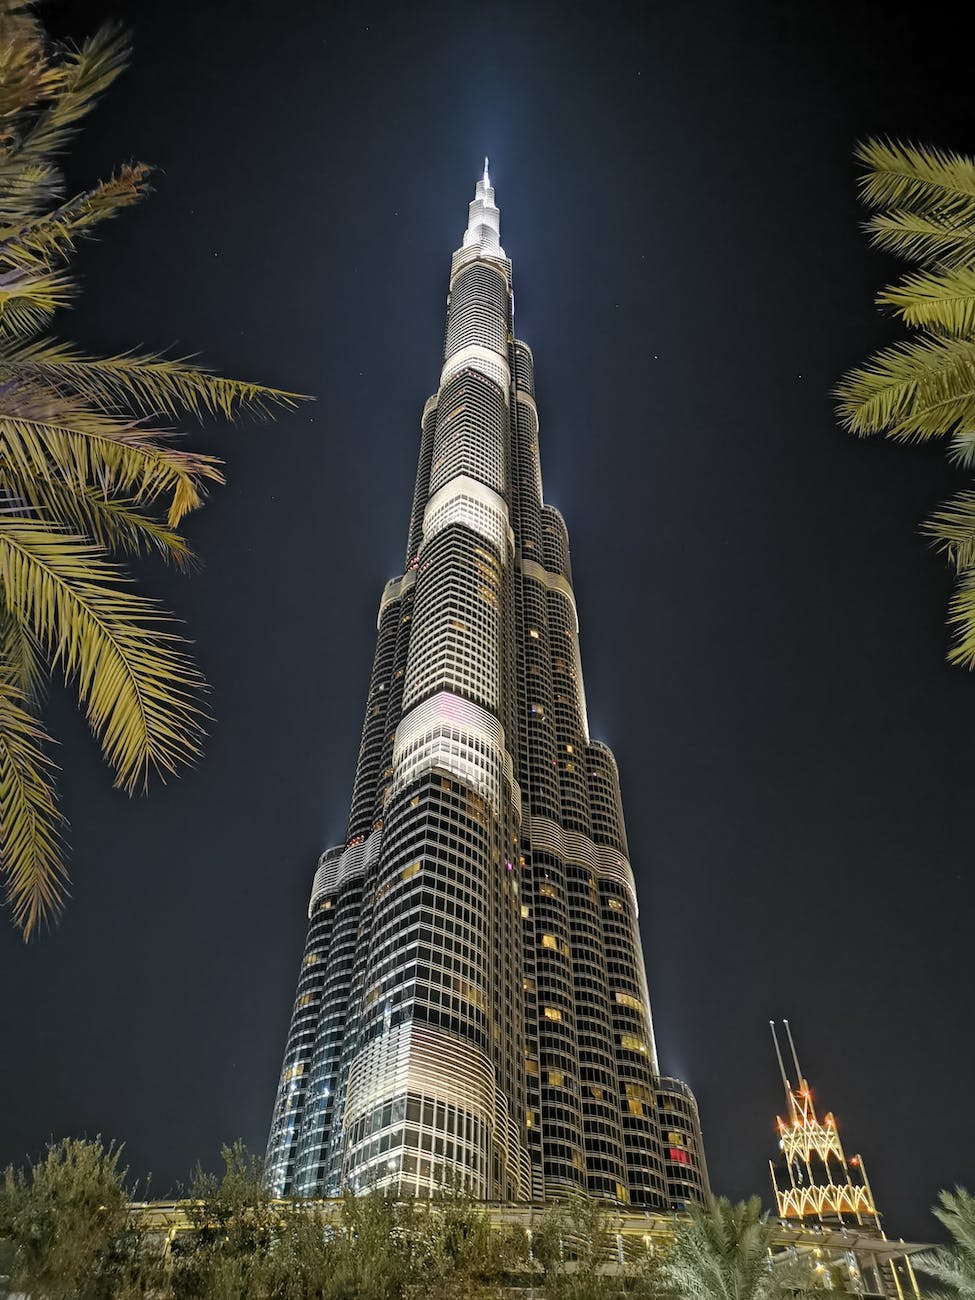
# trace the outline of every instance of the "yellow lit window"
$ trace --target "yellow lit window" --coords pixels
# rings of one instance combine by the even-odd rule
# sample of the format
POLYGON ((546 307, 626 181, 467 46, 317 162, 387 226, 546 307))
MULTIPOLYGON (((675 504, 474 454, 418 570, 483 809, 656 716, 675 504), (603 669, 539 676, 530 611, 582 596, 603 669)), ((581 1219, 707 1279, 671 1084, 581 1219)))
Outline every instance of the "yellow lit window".
POLYGON ((624 1006, 639 1012, 644 1010, 643 1004, 639 999, 628 993, 617 991, 615 997, 617 1004, 624 1006))
POLYGON ((460 620, 452 619, 454 620, 450 620, 450 626, 456 630, 464 632, 468 630, 466 623, 460 620))
POLYGON ((641 1054, 646 1055, 648 1051, 647 1043, 633 1034, 622 1034, 620 1037, 620 1045, 623 1050, 637 1052, 641 1054))
POLYGON ((616 1185, 616 1191, 617 1201, 624 1203, 629 1203, 630 1198, 628 1189, 618 1182, 616 1185))
POLYGON ((625 1084, 626 1097, 633 1098, 649 1103, 653 1102, 653 1095, 650 1089, 646 1086, 639 1083, 629 1082, 625 1084))
POLYGON ((558 946, 555 936, 550 934, 543 934, 541 938, 541 945, 543 948, 556 950, 558 946))
POLYGON ((573 762, 567 761, 565 765, 565 770, 568 772, 572 772, 575 770, 575 766, 573 762))
POLYGON ((527 919, 530 915, 530 909, 528 905, 523 903, 521 906, 521 915, 523 919, 527 919))
POLYGON ((549 1006, 545 1006, 544 1011, 544 1016, 547 1020, 559 1022, 562 1020, 562 1012, 560 1008, 549 1006))
POLYGON ((557 892, 554 886, 550 883, 546 882, 542 882, 539 886, 539 893, 543 896, 551 898, 557 897, 557 892))
POLYGON ((570 754, 574 754, 574 748, 572 744, 566 744, 566 752, 570 754))
POLYGON ((604 1100, 604 1092, 603 1088, 595 1086, 590 1086, 590 1092, 593 1098, 600 1101, 604 1100))
POLYGON ((313 952, 306 955, 303 960, 303 966, 307 967, 318 963, 320 959, 319 954, 313 952))
POLYGON ((524 977, 523 984, 524 991, 535 991, 536 987, 536 981, 534 977, 524 977))
POLYGON ((548 1086, 553 1087, 560 1087, 564 1086, 564 1073, 560 1070, 549 1070, 547 1077, 548 1086))
POLYGON ((402 870, 402 880, 405 881, 409 880, 420 872, 422 865, 421 861, 417 861, 402 870))
POLYGON ((531 628, 529 631, 529 636, 533 639, 539 639, 540 635, 539 631, 535 628, 531 628))
POLYGON ((331 898, 327 898, 320 904, 321 910, 327 910, 331 908, 333 904, 333 900, 331 898))
POLYGON ((616 897, 612 897, 608 900, 608 904, 611 909, 615 911, 623 911, 624 909, 622 901, 616 897))
POLYGON ((669 1131, 666 1136, 669 1144, 677 1146, 684 1146, 684 1137, 680 1134, 673 1131, 669 1131))
POLYGON ((629 1113, 634 1116, 642 1117, 644 1113, 643 1105, 641 1101, 633 1099, 629 1099, 627 1103, 629 1113))
POLYGON ((525 1060, 525 1071, 527 1075, 533 1076, 537 1076, 539 1072, 538 1063, 536 1060, 529 1058, 525 1060))
POLYGON ((536 1118, 534 1110, 529 1110, 526 1114, 526 1127, 530 1129, 536 1126, 536 1118))

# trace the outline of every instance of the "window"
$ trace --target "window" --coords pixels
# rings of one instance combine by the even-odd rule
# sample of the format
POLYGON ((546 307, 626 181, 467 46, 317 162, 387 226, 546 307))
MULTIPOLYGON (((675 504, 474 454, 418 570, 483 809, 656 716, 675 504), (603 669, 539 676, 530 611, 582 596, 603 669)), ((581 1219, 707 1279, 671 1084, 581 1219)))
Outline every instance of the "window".
POLYGON ((621 991, 617 991, 615 997, 616 1003, 642 1013, 644 1009, 642 1002, 637 998, 630 994, 621 991))
POLYGON ((418 874, 422 866, 422 862, 417 861, 405 868, 402 872, 402 880, 406 881, 418 874))
POLYGON ((634 1116, 641 1117, 644 1115, 643 1105, 641 1101, 633 1099, 629 1099, 627 1103, 629 1113, 634 1116))
POLYGON ((609 908, 615 911, 624 911, 624 906, 621 900, 612 896, 608 901, 609 908))
POLYGON ((559 1008, 551 1006, 544 1006, 544 1017, 548 1020, 558 1022, 562 1022, 562 1012, 559 1008))
POLYGON ((593 1098, 599 1101, 604 1100, 604 1092, 603 1088, 595 1086, 590 1086, 590 1092, 593 1098))
POLYGON ((556 950, 558 946, 555 936, 550 934, 543 934, 541 938, 541 946, 544 948, 556 950))
POLYGON ((539 630, 535 628, 531 628, 529 631, 530 638, 538 640, 540 636, 539 630))
POLYGON ((553 1087, 560 1087, 564 1086, 564 1073, 560 1070, 549 1070, 547 1077, 548 1086, 553 1087))
POLYGON ((523 919, 527 919, 530 915, 530 909, 528 905, 523 903, 521 906, 521 915, 523 919))
POLYGON ((648 1051, 647 1043, 633 1034, 622 1034, 620 1037, 620 1046, 623 1050, 637 1052, 641 1054, 646 1055, 648 1051))

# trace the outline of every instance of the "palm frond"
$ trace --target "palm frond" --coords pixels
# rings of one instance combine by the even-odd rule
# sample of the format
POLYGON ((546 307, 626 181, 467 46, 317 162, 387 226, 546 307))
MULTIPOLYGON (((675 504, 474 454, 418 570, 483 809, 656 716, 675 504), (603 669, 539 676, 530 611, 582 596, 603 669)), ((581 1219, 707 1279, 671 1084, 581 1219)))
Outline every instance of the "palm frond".
POLYGON ((143 163, 122 166, 116 175, 47 212, 28 221, 16 220, 6 225, 0 224, 0 257, 14 264, 29 264, 65 256, 73 249, 77 238, 88 233, 93 227, 143 198, 149 191, 148 178, 152 170, 143 163))
POLYGON ((896 285, 889 286, 877 296, 878 305, 891 307, 904 322, 912 327, 943 331, 956 335, 975 332, 975 269, 959 268, 945 273, 919 273, 906 277, 896 285))
POLYGON ((13 617, 27 624, 67 679, 74 680, 91 728, 100 739, 105 756, 116 772, 116 784, 131 792, 146 785, 150 769, 164 775, 195 759, 200 749, 202 713, 197 702, 203 679, 181 648, 183 640, 163 628, 172 621, 156 604, 122 587, 126 580, 117 566, 107 563, 97 547, 85 539, 30 521, 2 516, 0 520, 0 585, 3 601, 13 617))
POLYGON ((924 526, 925 533, 934 539, 956 569, 961 570, 975 567, 975 491, 965 491, 958 494, 931 516, 924 526))
POLYGON ((156 554, 184 569, 192 567, 194 555, 186 541, 180 534, 145 512, 135 500, 114 498, 98 487, 29 475, 19 475, 0 461, 0 492, 18 506, 14 513, 37 519, 52 520, 95 541, 106 553, 156 554))
POLYGON ((0 274, 0 339, 33 334, 45 326, 55 311, 69 303, 74 293, 74 284, 67 276, 44 269, 32 270, 25 267, 16 267, 0 274))
POLYGON ((10 364, 13 368, 45 383, 62 395, 77 395, 89 404, 105 410, 175 418, 186 412, 196 417, 219 416, 232 420, 245 411, 265 416, 275 407, 293 408, 304 397, 255 384, 220 377, 184 358, 168 358, 153 354, 130 353, 95 359, 55 340, 44 340, 8 355, 0 349, 0 373, 10 364))
POLYGON ((204 482, 224 482, 217 458, 183 451, 166 444, 166 435, 54 398, 39 390, 13 384, 0 391, 0 456, 17 474, 99 485, 106 493, 126 495, 142 503, 169 495, 168 524, 174 529, 185 514, 202 504, 204 482))
POLYGON ((99 97, 112 83, 126 66, 130 51, 130 42, 123 29, 115 24, 106 24, 75 51, 69 50, 57 66, 59 74, 56 88, 47 105, 21 139, 15 153, 20 156, 47 156, 61 152, 76 133, 79 121, 93 109, 99 97))
POLYGON ((43 749, 48 737, 26 707, 21 693, 0 672, 0 874, 4 878, 7 899, 16 922, 27 939, 38 924, 56 912, 64 898, 66 878, 61 831, 63 821, 57 809, 51 777, 53 765, 43 749))
MULTIPOLYGON (((40 23, 26 7, 18 6, 15 10, 6 5, 0 8, 0 112, 0 124, 55 94, 61 78, 60 69, 48 59, 40 23)), ((0 147, 10 147, 9 129, 0 125, 0 147)))
POLYGON ((943 149, 879 139, 870 139, 858 145, 854 154, 867 169, 859 181, 861 200, 869 207, 935 213, 944 220, 959 223, 975 221, 975 159, 943 149))
POLYGON ((975 1199, 964 1188, 956 1188, 955 1193, 945 1190, 940 1193, 940 1206, 934 1208, 934 1214, 948 1230, 953 1243, 949 1248, 938 1248, 915 1257, 914 1263, 917 1268, 935 1278, 945 1287, 944 1291, 933 1292, 925 1288, 925 1297, 937 1297, 941 1300, 975 1300, 975 1199))
POLYGON ((848 372, 836 389, 838 415, 847 429, 860 436, 882 433, 899 440, 923 440, 963 431, 975 426, 975 340, 929 336, 897 344, 875 354, 865 365, 848 372))
POLYGON ((975 264, 975 228, 969 225, 957 226, 943 222, 935 216, 905 211, 895 211, 887 214, 872 216, 865 224, 865 228, 875 246, 906 259, 946 269, 975 264))
POLYGON ((19 693, 26 705, 36 703, 42 696, 47 673, 47 664, 40 647, 30 628, 12 617, 5 608, 0 608, 0 664, 7 680, 19 693))

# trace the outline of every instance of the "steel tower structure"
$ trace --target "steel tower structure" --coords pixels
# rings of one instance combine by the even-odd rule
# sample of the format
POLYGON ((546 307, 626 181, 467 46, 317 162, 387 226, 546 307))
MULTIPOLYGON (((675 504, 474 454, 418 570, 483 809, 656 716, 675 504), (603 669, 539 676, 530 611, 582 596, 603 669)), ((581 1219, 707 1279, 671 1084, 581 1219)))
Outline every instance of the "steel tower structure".
POLYGON ((520 1201, 584 1190, 603 1199, 667 1209, 709 1196, 695 1098, 680 1080, 660 1080, 616 766, 610 749, 589 737, 566 526, 559 511, 543 501, 531 349, 514 337, 511 265, 500 242, 500 218, 486 161, 452 265, 439 387, 423 408, 418 466, 403 573, 386 584, 379 607, 378 634, 346 841, 322 855, 311 892, 308 932, 266 1156, 269 1183, 276 1194, 328 1195, 382 1184, 421 1197, 458 1182, 482 1199, 520 1201))

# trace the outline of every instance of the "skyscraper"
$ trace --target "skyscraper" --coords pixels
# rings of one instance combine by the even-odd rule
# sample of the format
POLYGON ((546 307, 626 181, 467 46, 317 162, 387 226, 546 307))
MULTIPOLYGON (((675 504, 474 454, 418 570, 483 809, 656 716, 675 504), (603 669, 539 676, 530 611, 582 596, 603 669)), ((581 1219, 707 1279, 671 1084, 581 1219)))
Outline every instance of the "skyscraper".
POLYGON ((600 1198, 664 1209, 709 1195, 695 1099, 681 1081, 659 1077, 616 765, 610 749, 589 737, 566 526, 558 510, 543 502, 531 350, 513 335, 512 267, 500 242, 500 220, 485 160, 461 245, 452 258, 443 357, 438 389, 423 407, 419 457, 404 569, 384 590, 346 842, 323 854, 312 885, 308 933, 268 1144, 267 1177, 277 1193, 326 1196, 379 1184, 422 1197, 459 1181, 481 1199, 519 1201, 585 1190, 600 1198))

